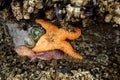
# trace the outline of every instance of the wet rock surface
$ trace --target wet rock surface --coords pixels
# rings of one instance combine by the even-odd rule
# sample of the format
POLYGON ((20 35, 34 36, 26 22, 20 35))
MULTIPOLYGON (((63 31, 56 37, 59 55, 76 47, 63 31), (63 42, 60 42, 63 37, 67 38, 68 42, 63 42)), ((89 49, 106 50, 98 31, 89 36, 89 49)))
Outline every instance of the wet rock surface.
MULTIPOLYGON (((47 80, 64 80, 62 79, 69 80, 94 80, 92 79, 99 80, 101 79, 106 80, 104 79, 113 80, 119 80, 120 78, 120 72, 119 74, 120 68, 120 48, 119 50, 120 44, 120 31, 119 27, 113 27, 109 24, 103 24, 105 23, 100 24, 92 25, 85 28, 81 26, 80 26, 82 33, 82 35, 77 39, 73 41, 70 41, 75 50, 83 56, 85 58, 81 61, 79 60, 75 60, 68 56, 65 57, 67 58, 60 60, 55 60, 47 61, 36 59, 35 59, 31 62, 30 63, 30 59, 26 57, 21 57, 17 55, 13 49, 14 49, 13 41, 12 38, 9 33, 8 28, 9 26, 10 28, 10 24, 6 24, 9 22, 5 22, 2 20, 0 20, 0 65, 0 79, 3 80, 11 80, 9 79, 16 80, 23 80, 27 79, 31 80, 35 79, 47 80)), ((22 28, 23 29, 24 28, 23 26, 21 27, 22 21, 18 23, 15 21, 14 21, 10 23, 12 24, 16 24, 22 28)), ((32 24, 26 24, 26 28, 29 25, 33 24, 31 23, 32 24)), ((60 24, 64 26, 65 28, 64 24, 60 24)))

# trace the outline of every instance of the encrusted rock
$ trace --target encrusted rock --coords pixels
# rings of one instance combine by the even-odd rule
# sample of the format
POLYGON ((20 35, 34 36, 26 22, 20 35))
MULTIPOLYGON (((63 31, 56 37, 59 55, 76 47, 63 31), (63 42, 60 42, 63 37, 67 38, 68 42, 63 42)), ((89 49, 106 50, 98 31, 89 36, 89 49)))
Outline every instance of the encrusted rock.
POLYGON ((21 10, 20 3, 16 1, 13 1, 11 4, 11 6, 14 17, 16 17, 16 18, 18 21, 23 18, 23 16, 21 10))
POLYGON ((31 13, 37 13, 38 12, 38 9, 42 9, 43 8, 43 0, 23 0, 23 1, 15 1, 14 0, 11 3, 12 12, 13 12, 15 18, 15 16, 18 21, 22 19, 30 19, 30 15, 31 13), (23 4, 22 6, 21 4, 23 4), (34 12, 35 11, 35 12, 34 12), (37 12, 36 12, 37 11, 37 12))
POLYGON ((99 0, 100 13, 101 12, 103 14, 107 12, 107 15, 105 17, 105 22, 115 22, 115 23, 120 25, 120 3, 118 1, 110 0, 99 0))
POLYGON ((84 11, 81 11, 81 7, 74 7, 69 4, 69 5, 66 6, 66 12, 67 12, 66 16, 66 20, 69 21, 73 18, 75 19, 72 21, 76 22, 74 20, 78 21, 82 18, 85 18, 84 13, 84 11))

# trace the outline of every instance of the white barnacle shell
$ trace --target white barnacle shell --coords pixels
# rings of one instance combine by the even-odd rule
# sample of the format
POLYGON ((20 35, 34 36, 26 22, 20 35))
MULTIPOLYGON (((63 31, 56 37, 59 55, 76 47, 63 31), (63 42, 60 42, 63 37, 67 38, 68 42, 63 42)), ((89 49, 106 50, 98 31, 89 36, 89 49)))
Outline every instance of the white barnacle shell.
POLYGON ((84 18, 83 11, 81 11, 81 7, 77 7, 71 6, 70 4, 66 6, 66 13, 67 11, 66 20, 70 21, 68 20, 73 19, 74 16, 74 19, 79 20, 80 18, 84 18))
POLYGON ((35 8, 36 7, 38 9, 42 9, 43 7, 43 6, 42 4, 43 0, 35 0, 36 2, 35 8))
POLYGON ((120 15, 120 4, 118 5, 116 5, 115 12, 116 14, 120 15))
POLYGON ((106 22, 110 22, 113 16, 112 14, 108 14, 107 16, 106 14, 105 21, 106 22))
POLYGON ((80 16, 80 9, 81 8, 78 7, 74 8, 74 17, 75 17, 79 18, 80 16))
POLYGON ((66 6, 67 15, 66 16, 68 21, 70 18, 73 14, 73 11, 74 9, 70 4, 66 6))
POLYGON ((116 17, 113 17, 114 22, 115 22, 120 25, 120 17, 118 16, 114 16, 116 17))
POLYGON ((36 6, 35 5, 35 0, 29 0, 29 5, 32 7, 36 6))
POLYGON ((28 0, 24 0, 23 3, 23 10, 26 9, 27 11, 28 7, 28 0))
POLYGON ((28 13, 24 14, 24 19, 30 19, 30 15, 31 14, 28 13))
POLYGON ((28 13, 32 13, 34 10, 34 8, 33 7, 29 7, 28 9, 28 13))
POLYGON ((81 6, 86 5, 89 0, 70 0, 71 2, 71 4, 76 4, 74 5, 81 6))

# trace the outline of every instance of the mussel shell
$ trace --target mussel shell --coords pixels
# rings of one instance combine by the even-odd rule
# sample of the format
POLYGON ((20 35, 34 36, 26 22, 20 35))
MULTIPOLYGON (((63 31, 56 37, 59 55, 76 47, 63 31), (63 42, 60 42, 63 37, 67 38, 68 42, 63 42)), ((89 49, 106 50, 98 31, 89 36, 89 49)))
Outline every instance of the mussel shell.
POLYGON ((0 0, 0 10, 2 10, 6 8, 9 8, 10 6, 10 4, 12 0, 0 0))

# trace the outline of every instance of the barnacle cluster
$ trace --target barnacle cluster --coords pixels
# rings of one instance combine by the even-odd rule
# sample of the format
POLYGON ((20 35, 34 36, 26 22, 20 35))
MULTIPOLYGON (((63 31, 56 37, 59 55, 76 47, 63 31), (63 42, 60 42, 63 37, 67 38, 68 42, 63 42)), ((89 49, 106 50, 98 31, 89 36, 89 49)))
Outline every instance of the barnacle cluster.
POLYGON ((43 3, 42 5, 43 1, 44 0, 24 0, 21 2, 22 1, 12 0, 11 5, 12 10, 14 17, 16 17, 17 20, 24 19, 30 19, 30 14, 33 13, 38 13, 38 9, 44 8, 43 7, 43 3))
POLYGON ((93 3, 93 1, 89 0, 51 0, 51 3, 54 5, 47 5, 53 9, 47 9, 49 10, 45 11, 46 18, 50 20, 57 18, 59 20, 64 20, 66 22, 77 22, 82 21, 83 26, 85 22, 85 26, 88 20, 89 20, 88 18, 93 14, 92 9, 91 7, 87 8, 89 7, 86 6, 91 5, 89 6, 95 5, 93 3))
POLYGON ((62 0, 45 0, 47 1, 39 0, 24 0, 21 2, 22 1, 13 0, 11 3, 11 5, 12 11, 17 20, 24 19, 30 19, 30 14, 33 13, 38 13, 39 9, 44 9, 45 17, 51 20, 55 17, 59 19, 63 19, 63 18, 67 21, 71 21, 73 22, 80 21, 80 20, 85 18, 86 17, 85 13, 86 7, 85 9, 85 5, 87 5, 90 0, 70 0, 66 1, 62 0))
POLYGON ((55 18, 59 20, 63 20, 64 19, 65 21, 76 22, 83 21, 81 22, 86 24, 87 20, 86 22, 87 19, 86 18, 90 16, 93 13, 89 11, 92 9, 90 7, 89 9, 85 6, 89 5, 93 5, 93 1, 89 0, 12 0, 10 4, 11 4, 10 7, 11 5, 12 12, 14 16, 18 21, 22 19, 31 19, 32 16, 31 15, 41 14, 44 16, 41 16, 50 20, 56 19, 55 18), (90 3, 92 2, 92 4, 88 4, 90 3))
POLYGON ((70 5, 69 3, 66 7, 66 14, 67 12, 66 16, 66 20, 69 21, 71 20, 72 22, 79 21, 81 19, 85 18, 85 12, 86 11, 82 10, 86 8, 84 7, 88 2, 90 0, 70 0, 70 5))
POLYGON ((106 13, 105 18, 105 22, 109 23, 110 22, 115 22, 115 23, 120 25, 120 2, 119 2, 116 0, 117 1, 113 0, 99 0, 99 2, 100 12, 103 13, 101 14, 106 13))
MULTIPOLYGON (((40 14, 39 17, 45 18, 51 20, 55 19, 60 20, 64 20, 66 22, 79 22, 83 24, 83 26, 89 25, 94 20, 99 22, 102 18, 107 23, 115 23, 119 25, 120 25, 120 2, 117 0, 12 0, 8 2, 12 5, 11 6, 12 12, 14 16, 18 21, 22 19, 31 19, 32 17, 32 15, 40 14), (101 19, 99 19, 100 17, 101 19)), ((0 5, 0 9, 4 9, 2 5, 4 4, 0 5)))

